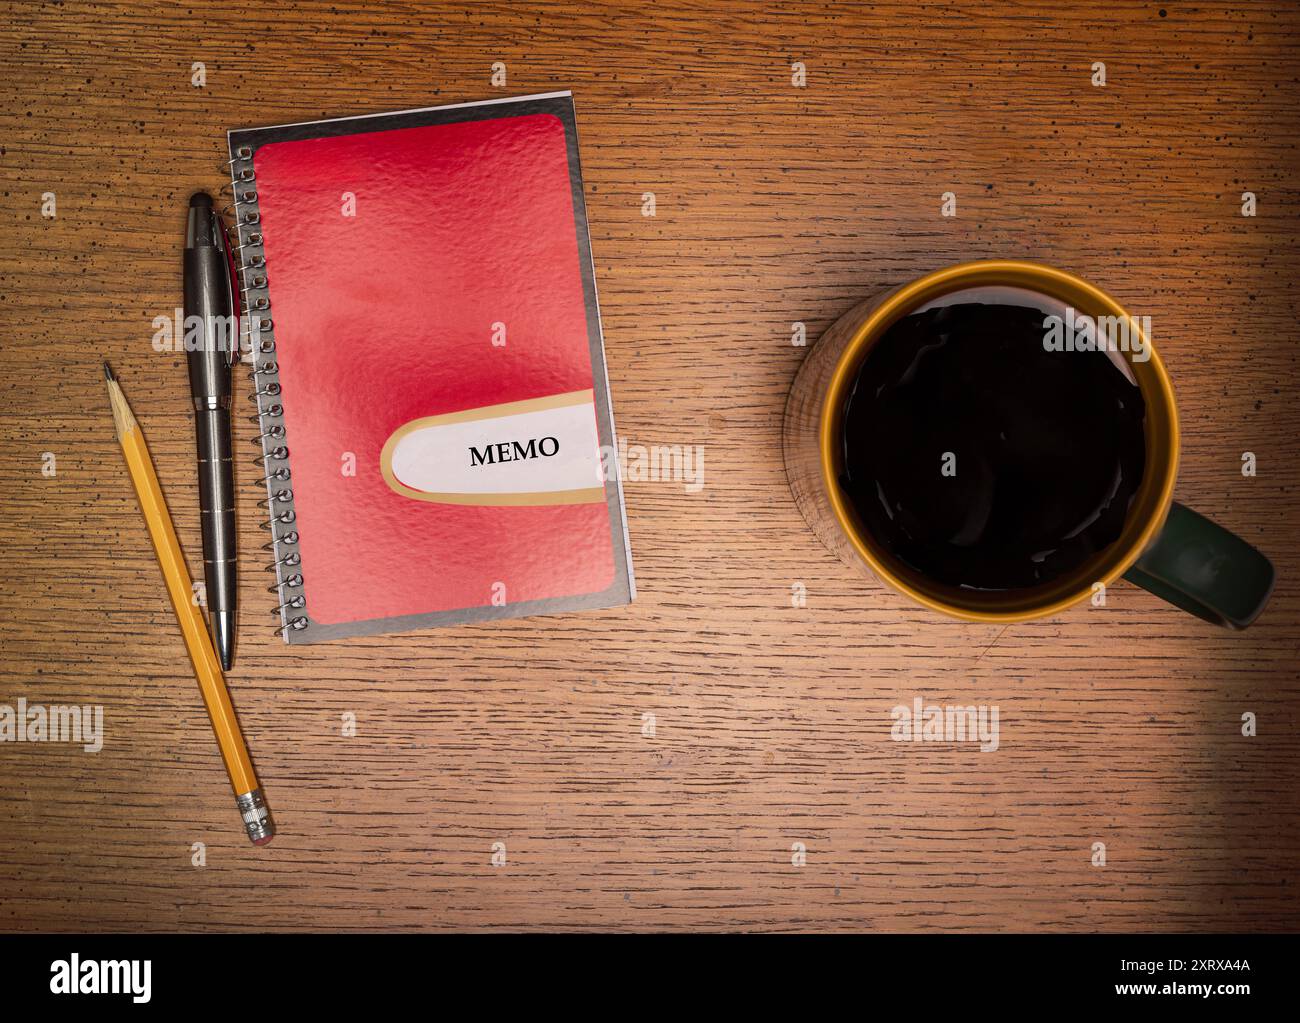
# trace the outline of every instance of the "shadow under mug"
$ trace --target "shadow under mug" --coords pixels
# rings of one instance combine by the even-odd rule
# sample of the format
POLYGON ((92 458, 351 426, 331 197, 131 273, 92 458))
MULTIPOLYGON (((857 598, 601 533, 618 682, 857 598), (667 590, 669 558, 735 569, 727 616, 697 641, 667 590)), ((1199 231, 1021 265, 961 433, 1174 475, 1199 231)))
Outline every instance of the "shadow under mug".
MULTIPOLYGON (((1136 380, 1147 408, 1144 426, 1145 472, 1118 539, 1070 572, 1033 588, 991 592, 958 588, 930 579, 895 557, 869 534, 839 484, 843 466, 842 422, 848 395, 867 352, 892 324, 904 316, 951 293, 977 288, 1022 288, 1091 317, 1120 317, 1135 324, 1118 302, 1093 285, 1055 268, 1022 261, 999 260, 964 263, 943 269, 854 306, 822 335, 801 366, 790 392, 783 425, 783 450, 788 478, 797 504, 812 530, 833 553, 934 610, 969 621, 1007 623, 1049 616, 1092 596, 1098 583, 1108 585, 1121 576, 1206 621, 1232 628, 1244 628, 1256 619, 1272 591, 1275 573, 1270 562, 1247 542, 1172 499, 1179 457, 1179 425, 1170 379, 1149 338, 1142 334, 1144 362, 1133 357, 1138 346, 1121 353, 1136 380)), ((881 443, 906 443, 906 439, 882 438, 881 443)))

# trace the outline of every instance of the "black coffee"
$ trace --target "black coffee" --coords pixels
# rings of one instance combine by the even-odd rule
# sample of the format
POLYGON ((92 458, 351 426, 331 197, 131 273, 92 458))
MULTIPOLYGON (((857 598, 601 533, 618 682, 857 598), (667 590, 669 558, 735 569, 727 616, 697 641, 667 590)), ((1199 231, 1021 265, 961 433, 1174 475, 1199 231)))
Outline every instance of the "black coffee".
POLYGON ((1137 386, 1105 350, 1045 350, 1045 310, 1024 305, 970 301, 917 312, 897 321, 871 348, 851 388, 844 415, 842 487, 874 541, 926 578, 954 586, 991 591, 1036 587, 1074 569, 1118 538, 1144 471, 1144 402, 1137 386))

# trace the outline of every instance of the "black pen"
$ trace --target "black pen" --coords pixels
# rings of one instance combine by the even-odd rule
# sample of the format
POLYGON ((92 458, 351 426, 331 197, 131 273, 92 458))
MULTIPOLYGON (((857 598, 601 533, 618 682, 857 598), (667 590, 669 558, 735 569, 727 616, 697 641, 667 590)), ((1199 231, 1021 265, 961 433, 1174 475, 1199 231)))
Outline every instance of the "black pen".
POLYGON ((207 194, 199 191, 190 198, 184 256, 184 308, 189 377, 195 409, 204 567, 209 623, 223 670, 231 668, 235 641, 237 589, 231 426, 232 368, 237 356, 239 340, 229 243, 224 226, 207 194))

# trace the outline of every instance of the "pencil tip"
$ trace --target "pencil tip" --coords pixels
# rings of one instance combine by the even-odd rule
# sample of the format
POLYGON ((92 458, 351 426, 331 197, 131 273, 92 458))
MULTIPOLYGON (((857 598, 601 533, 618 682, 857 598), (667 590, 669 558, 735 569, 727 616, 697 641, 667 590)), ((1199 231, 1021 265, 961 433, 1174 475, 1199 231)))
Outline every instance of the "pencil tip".
POLYGON ((116 379, 109 364, 106 360, 103 364, 104 373, 107 381, 112 382, 116 379))

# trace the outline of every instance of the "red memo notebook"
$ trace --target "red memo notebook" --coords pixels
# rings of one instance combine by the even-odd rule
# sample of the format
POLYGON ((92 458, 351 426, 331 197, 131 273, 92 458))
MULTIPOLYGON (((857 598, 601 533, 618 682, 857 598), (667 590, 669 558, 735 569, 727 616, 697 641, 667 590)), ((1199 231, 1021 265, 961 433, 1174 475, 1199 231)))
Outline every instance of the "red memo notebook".
POLYGON ((573 102, 568 92, 238 131, 229 134, 246 328, 253 366, 284 637, 294 644, 452 623, 625 604, 634 591, 579 165, 573 102))

